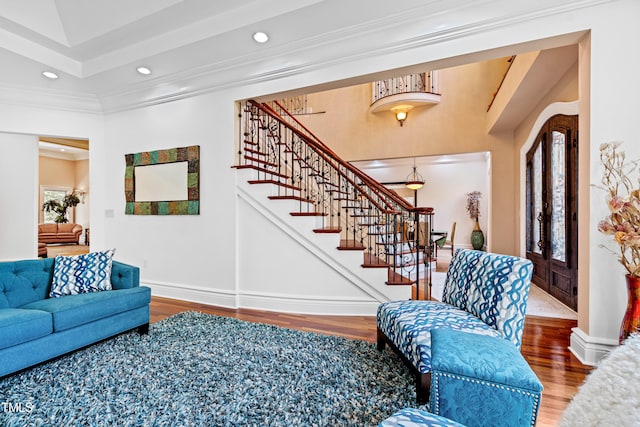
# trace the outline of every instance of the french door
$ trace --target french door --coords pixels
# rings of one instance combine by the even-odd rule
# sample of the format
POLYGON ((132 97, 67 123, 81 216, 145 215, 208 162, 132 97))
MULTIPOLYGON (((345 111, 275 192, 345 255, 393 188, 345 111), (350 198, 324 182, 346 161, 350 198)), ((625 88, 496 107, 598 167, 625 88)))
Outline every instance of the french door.
POLYGON ((578 116, 556 115, 549 119, 541 128, 534 144, 527 154, 526 175, 527 180, 526 187, 527 204, 526 221, 526 256, 533 262, 534 268, 532 282, 574 310, 577 309, 577 170, 578 162, 577 139, 578 116))

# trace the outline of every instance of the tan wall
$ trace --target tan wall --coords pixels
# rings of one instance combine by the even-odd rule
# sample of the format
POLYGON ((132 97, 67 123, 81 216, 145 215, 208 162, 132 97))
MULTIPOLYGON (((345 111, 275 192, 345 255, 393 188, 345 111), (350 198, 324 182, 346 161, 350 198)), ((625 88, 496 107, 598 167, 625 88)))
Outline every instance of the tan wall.
MULTIPOLYGON (((40 156, 39 159, 39 186, 48 186, 67 187, 73 189, 83 188, 88 191, 89 185, 89 160, 69 160, 40 156)), ((83 227, 88 226, 89 217, 87 200, 85 200, 85 207, 81 207, 75 210, 74 221, 83 224, 83 227)), ((38 191, 39 195, 39 200, 38 205, 41 209, 42 203, 40 199, 40 191, 38 191)), ((39 221, 43 218, 39 215, 39 221)))
MULTIPOLYGON (((554 86, 549 91, 518 127, 515 131, 514 136, 515 144, 517 148, 514 153, 514 159, 515 163, 519 163, 520 150, 532 133, 538 134, 539 129, 532 129, 538 117, 547 106, 557 102, 571 102, 579 100, 578 87, 578 63, 576 62, 554 86)), ((517 184, 514 189, 517 194, 516 201, 520 199, 521 195, 521 190, 523 183, 520 182, 520 174, 516 173, 517 184)), ((516 227, 520 228, 520 218, 524 217, 520 210, 520 205, 516 202, 517 221, 516 227)), ((521 243, 519 231, 516 235, 516 247, 520 247, 521 243)), ((524 166, 519 164, 519 168, 524 166)))
POLYGON ((90 200, 89 185, 89 159, 84 160, 78 160, 74 162, 75 172, 75 184, 74 188, 85 191, 84 203, 77 205, 75 209, 75 222, 82 225, 84 228, 88 228, 90 220, 89 213, 90 200))
POLYGON ((75 170, 74 161, 47 157, 41 156, 39 163, 39 179, 40 185, 69 187, 73 188, 76 180, 75 175, 75 170))
POLYGON ((505 63, 505 59, 465 65, 439 71, 441 102, 436 106, 416 108, 410 111, 405 124, 401 128, 392 112, 370 113, 371 88, 369 84, 333 90, 309 95, 308 102, 314 113, 325 113, 301 116, 300 120, 337 153, 346 160, 374 159, 490 151, 492 172, 491 193, 486 200, 490 200, 490 223, 486 231, 489 250, 502 253, 514 254, 516 250, 516 224, 514 212, 518 168, 514 162, 516 151, 511 133, 496 135, 486 135, 486 123, 487 109, 504 73, 505 63))

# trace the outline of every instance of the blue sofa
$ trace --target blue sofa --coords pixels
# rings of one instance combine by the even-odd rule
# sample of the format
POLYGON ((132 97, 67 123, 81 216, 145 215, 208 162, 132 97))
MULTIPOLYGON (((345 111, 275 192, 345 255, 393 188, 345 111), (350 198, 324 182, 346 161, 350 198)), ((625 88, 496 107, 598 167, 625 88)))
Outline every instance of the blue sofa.
POLYGON ((151 293, 149 287, 139 286, 139 268, 122 263, 113 260, 111 271, 111 283, 113 290, 86 293, 49 298, 54 272, 54 258, 9 262, 0 262, 0 378, 123 332, 137 328, 142 333, 147 333, 150 319, 149 308, 151 293))

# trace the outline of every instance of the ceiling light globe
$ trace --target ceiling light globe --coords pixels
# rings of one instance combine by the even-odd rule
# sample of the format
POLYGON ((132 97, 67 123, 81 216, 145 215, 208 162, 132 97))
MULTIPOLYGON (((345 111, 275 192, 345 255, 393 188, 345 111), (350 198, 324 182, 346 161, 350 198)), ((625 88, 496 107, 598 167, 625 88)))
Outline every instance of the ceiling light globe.
POLYGON ((151 70, 149 68, 142 66, 141 66, 136 69, 139 74, 144 75, 149 75, 151 74, 151 70))
POLYGON ((420 181, 409 181, 411 182, 406 182, 405 184, 407 188, 413 190, 417 190, 423 187, 424 186, 424 182, 420 181))

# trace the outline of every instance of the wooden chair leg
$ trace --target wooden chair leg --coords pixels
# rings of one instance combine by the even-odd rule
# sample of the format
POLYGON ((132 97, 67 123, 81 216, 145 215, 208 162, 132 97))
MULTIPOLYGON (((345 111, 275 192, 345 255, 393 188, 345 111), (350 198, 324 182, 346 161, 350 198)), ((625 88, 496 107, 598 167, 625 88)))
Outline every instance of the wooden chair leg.
POLYGON ((431 373, 420 374, 420 373, 416 375, 416 398, 418 404, 426 404, 429 400, 430 395, 431 373))
POLYGON ((386 337, 379 327, 377 329, 377 349, 380 351, 384 350, 386 343, 386 337))

